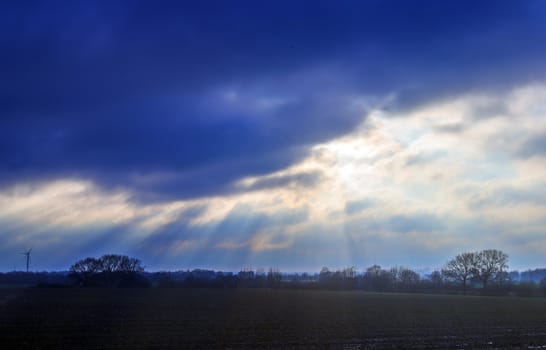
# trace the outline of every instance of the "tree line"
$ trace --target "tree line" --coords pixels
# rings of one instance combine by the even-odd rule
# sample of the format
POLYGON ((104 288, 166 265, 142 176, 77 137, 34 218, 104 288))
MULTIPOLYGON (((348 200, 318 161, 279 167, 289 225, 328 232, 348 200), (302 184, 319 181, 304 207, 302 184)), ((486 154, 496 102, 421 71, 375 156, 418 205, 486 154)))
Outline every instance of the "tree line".
POLYGON ((483 289, 487 289, 493 283, 500 285, 507 282, 509 277, 507 270, 508 268, 508 255, 501 251, 489 249, 478 252, 463 253, 458 255, 447 263, 442 271, 443 275, 452 280, 460 282, 464 293, 466 294, 469 281, 477 280, 480 282, 483 289))
MULTIPOLYGON (((421 276, 410 268, 397 266, 385 270, 379 265, 370 266, 360 274, 354 266, 332 271, 324 266, 318 274, 283 274, 276 268, 253 270, 249 268, 242 269, 237 274, 198 269, 181 273, 163 272, 144 275, 144 268, 140 260, 119 255, 105 255, 97 259, 87 258, 79 261, 71 266, 69 276, 80 286, 101 286, 147 285, 161 287, 210 287, 233 288, 307 288, 351 290, 356 289, 381 292, 406 292, 461 293, 466 294, 470 291, 474 294, 530 294, 530 283, 515 283, 508 272, 508 255, 500 250, 488 249, 483 251, 462 253, 447 261, 443 268, 426 276, 421 276)), ((537 287, 535 292, 546 294, 546 278, 537 287)))
POLYGON ((68 276, 74 281, 75 285, 84 287, 93 286, 122 287, 129 287, 148 286, 149 284, 142 274, 145 270, 140 259, 132 258, 124 255, 108 254, 97 258, 90 257, 78 261, 70 267, 68 276))
POLYGON ((68 274, 56 273, 22 273, 0 274, 0 283, 12 283, 19 281, 34 284, 38 281, 44 285, 74 286, 81 287, 184 287, 231 288, 295 288, 349 290, 360 290, 380 292, 409 292, 478 294, 501 295, 509 294, 530 296, 546 295, 546 269, 529 270, 521 273, 508 272, 508 255, 500 250, 489 249, 476 252, 468 252, 462 253, 447 261, 442 268, 426 275, 421 275, 409 268, 400 266, 385 269, 378 265, 373 265, 359 271, 353 266, 335 270, 324 267, 317 273, 282 273, 276 268, 254 270, 250 268, 241 269, 238 273, 196 269, 189 271, 163 272, 146 272, 140 260, 123 255, 109 254, 96 258, 89 257, 75 262, 69 269, 68 274), (538 283, 523 279, 533 277, 538 283))

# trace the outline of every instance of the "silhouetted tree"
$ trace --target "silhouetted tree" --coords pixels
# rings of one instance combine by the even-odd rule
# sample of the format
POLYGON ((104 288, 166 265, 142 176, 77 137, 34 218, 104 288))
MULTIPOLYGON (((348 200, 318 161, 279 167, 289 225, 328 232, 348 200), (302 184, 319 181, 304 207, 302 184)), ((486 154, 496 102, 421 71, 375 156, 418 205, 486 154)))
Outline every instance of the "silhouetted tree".
POLYGON ((138 273, 143 272, 144 269, 140 260, 122 255, 107 254, 97 259, 90 257, 78 261, 71 266, 69 270, 69 276, 76 281, 77 284, 85 286, 90 285, 105 285, 112 286, 115 284, 119 286, 130 286, 132 285, 145 286, 144 280, 138 277, 138 273))
POLYGON ((458 255, 454 258, 448 262, 442 270, 442 274, 447 278, 461 283, 463 288, 463 293, 466 294, 467 290, 467 283, 472 276, 475 270, 477 258, 476 253, 463 253, 458 255))
POLYGON ((342 269, 344 270, 343 271, 343 274, 346 279, 352 279, 356 277, 356 268, 353 266, 342 269))
POLYGON ((86 286, 90 283, 92 277, 97 273, 101 272, 101 264, 99 259, 89 257, 78 261, 71 266, 69 270, 69 277, 75 280, 77 284, 81 285, 86 286))
POLYGON ((237 275, 238 281, 238 285, 241 287, 254 287, 255 285, 255 274, 252 268, 242 268, 237 275))
POLYGON ((269 287, 279 287, 281 282, 282 276, 278 268, 270 268, 267 274, 267 279, 269 287))
POLYGON ((410 291, 418 287, 420 280, 420 276, 414 271, 408 268, 404 268, 400 271, 399 276, 399 280, 402 287, 405 291, 410 291))
POLYGON ((504 273, 508 267, 508 255, 502 252, 502 251, 490 249, 491 250, 484 250, 478 253, 475 253, 476 258, 473 270, 474 275, 481 281, 484 289, 487 288, 489 282, 495 280, 495 279, 500 280, 505 277, 504 273))
POLYGON ((400 266, 396 266, 391 268, 389 272, 391 280, 392 285, 397 289, 405 291, 410 291, 416 289, 420 281, 420 277, 417 273, 410 269, 405 267, 400 266))
POLYGON ((489 249, 473 253, 463 253, 457 256, 448 262, 442 271, 447 278, 460 282, 462 284, 464 293, 466 294, 467 287, 467 283, 472 277, 481 282, 484 289, 487 289, 489 283, 494 281, 501 285, 506 282, 509 276, 506 271, 508 267, 508 255, 498 250, 489 249))
POLYGON ((441 272, 439 271, 433 271, 429 276, 429 278, 434 287, 438 287, 442 285, 444 281, 444 279, 441 272))
POLYGON ((325 283, 329 282, 332 277, 332 272, 327 268, 329 267, 323 267, 320 272, 319 275, 319 282, 321 283, 325 283))
POLYGON ((364 288, 375 291, 386 291, 392 288, 393 280, 392 273, 383 269, 378 265, 374 265, 367 268, 364 274, 363 279, 364 288))
POLYGON ((145 271, 140 260, 123 255, 107 254, 98 259, 100 266, 101 272, 105 272, 109 273, 116 272, 123 272, 127 273, 132 272, 140 272, 145 271))
POLYGON ((319 274, 319 284, 321 287, 337 289, 354 289, 357 285, 357 277, 356 268, 353 266, 338 270, 332 271, 325 267, 322 268, 319 274))

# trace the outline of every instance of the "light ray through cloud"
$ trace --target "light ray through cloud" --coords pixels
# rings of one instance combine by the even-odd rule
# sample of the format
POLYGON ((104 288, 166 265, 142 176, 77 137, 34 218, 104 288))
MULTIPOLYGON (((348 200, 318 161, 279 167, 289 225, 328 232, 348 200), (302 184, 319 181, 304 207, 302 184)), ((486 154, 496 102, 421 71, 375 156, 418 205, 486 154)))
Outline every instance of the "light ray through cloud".
POLYGON ((65 269, 80 257, 113 252, 135 255, 151 270, 202 267, 235 270, 243 266, 264 267, 275 266, 287 271, 316 271, 323 266, 363 268, 375 263, 423 268, 437 267, 455 253, 489 248, 502 249, 510 254, 512 268, 525 268, 543 265, 546 209, 546 45, 546 7, 543 1, 388 1, 294 3, 242 1, 212 4, 118 2, 0 4, 0 62, 2 77, 0 87, 0 271, 17 266, 16 252, 34 245, 36 269, 65 269))
MULTIPOLYGON (((540 260, 544 222, 546 184, 543 177, 546 161, 543 155, 523 156, 518 151, 526 142, 546 132, 543 110, 546 99, 546 87, 533 85, 496 95, 463 95, 450 101, 433 104, 404 115, 378 110, 371 113, 354 132, 311 148, 308 158, 275 173, 242 179, 239 183, 247 191, 199 199, 146 203, 133 202, 130 191, 106 192, 90 182, 73 179, 61 180, 34 185, 17 185, 0 192, 1 219, 16 240, 4 245, 6 254, 16 246, 39 242, 47 249, 55 249, 59 245, 70 245, 71 237, 92 241, 101 231, 117 227, 118 238, 128 249, 156 262, 158 268, 169 266, 187 267, 190 263, 215 267, 214 254, 220 254, 227 269, 241 266, 278 265, 282 255, 291 257, 284 267, 296 270, 306 268, 318 269, 318 258, 338 255, 343 263, 360 266, 372 263, 380 254, 385 262, 426 266, 439 266, 445 256, 463 250, 494 245, 511 251, 515 263, 523 267, 540 260), (494 115, 479 115, 485 106, 503 105, 494 115), (299 181, 298 174, 317 174, 311 182, 299 181), (280 186, 253 186, 253 184, 288 180, 280 186), (303 246, 314 240, 313 258, 303 246), (56 239, 49 238, 56 231, 56 239)), ((111 241, 99 241, 94 249, 106 252, 111 241)), ((70 256, 64 264, 78 256, 70 256)))

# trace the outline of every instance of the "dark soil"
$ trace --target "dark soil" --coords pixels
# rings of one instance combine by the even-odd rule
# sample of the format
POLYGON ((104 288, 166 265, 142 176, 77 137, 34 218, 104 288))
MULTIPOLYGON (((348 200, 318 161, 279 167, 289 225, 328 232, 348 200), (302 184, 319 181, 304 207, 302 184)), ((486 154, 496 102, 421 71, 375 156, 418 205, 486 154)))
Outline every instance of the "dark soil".
POLYGON ((534 298, 509 298, 395 294, 374 294, 359 292, 344 292, 243 289, 228 290, 214 289, 0 289, 0 346, 4 349, 156 349, 164 348, 237 349, 503 349, 546 349, 546 299, 534 298))

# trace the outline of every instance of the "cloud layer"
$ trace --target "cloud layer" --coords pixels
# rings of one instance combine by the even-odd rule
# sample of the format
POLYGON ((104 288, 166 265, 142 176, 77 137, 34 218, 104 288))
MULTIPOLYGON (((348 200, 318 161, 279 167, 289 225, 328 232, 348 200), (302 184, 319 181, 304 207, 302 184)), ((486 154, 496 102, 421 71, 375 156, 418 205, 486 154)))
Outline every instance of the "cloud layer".
MULTIPOLYGON (((81 177, 107 188, 124 187, 141 199, 190 198, 239 191, 232 185, 244 176, 263 175, 285 168, 307 156, 310 146, 350 132, 379 103, 398 110, 470 90, 496 90, 544 77, 545 35, 544 5, 541 1, 515 2, 508 1, 478 2, 397 1, 335 2, 257 4, 246 0, 228 4, 211 1, 196 5, 167 2, 157 5, 126 1, 114 4, 99 1, 76 4, 71 2, 2 4, 0 45, 2 49, 0 145, 0 184, 9 185, 17 181, 38 181, 81 177)), ((523 155, 541 150, 541 142, 532 140, 519 151, 523 155)))
POLYGON ((116 251, 141 257, 150 269, 191 268, 195 266, 236 270, 242 267, 260 267, 277 266, 285 270, 316 270, 323 266, 398 264, 437 269, 449 257, 460 252, 494 247, 509 252, 515 269, 540 265, 546 246, 543 233, 546 208, 544 174, 546 159, 542 154, 520 155, 521 147, 546 132, 543 110, 546 99, 546 88, 542 85, 533 85, 496 95, 465 95, 400 114, 376 110, 354 131, 336 139, 313 146, 306 157, 293 165, 266 175, 246 177, 236 182, 237 192, 192 199, 144 202, 135 201, 132 192, 122 189, 105 191, 102 186, 80 180, 70 180, 11 186, 0 193, 3 256, 6 264, 17 265, 17 249, 36 246, 35 260, 41 262, 45 268, 64 268, 81 255, 95 255, 116 251), (485 117, 483 104, 504 106, 501 112, 485 117), (445 125, 464 125, 464 127, 446 129, 445 125), (64 254, 53 254, 61 245, 64 254))
POLYGON ((151 269, 204 267, 234 269, 246 266, 278 266, 286 270, 317 270, 323 265, 399 264, 436 267, 460 251, 490 248, 506 249, 518 268, 539 265, 544 254, 545 181, 546 89, 546 4, 542 1, 384 1, 280 3, 202 1, 198 4, 122 2, 29 2, 0 4, 0 262, 5 270, 19 267, 18 252, 34 245, 36 267, 61 270, 82 256, 116 252, 137 255, 151 269))

